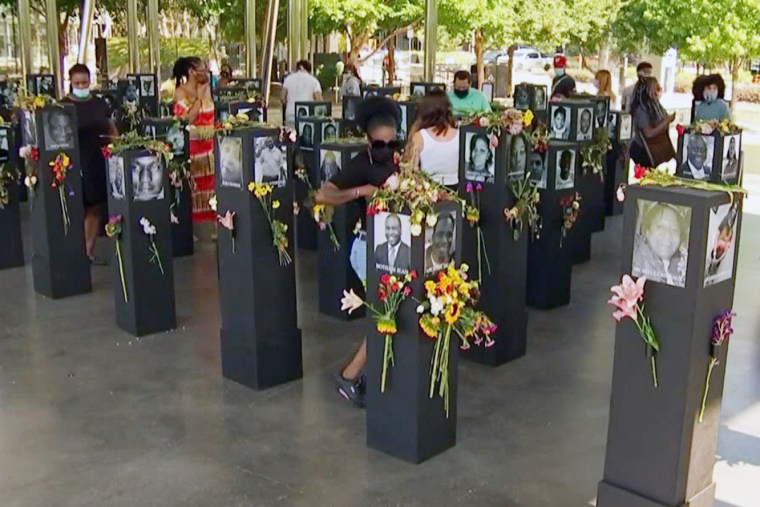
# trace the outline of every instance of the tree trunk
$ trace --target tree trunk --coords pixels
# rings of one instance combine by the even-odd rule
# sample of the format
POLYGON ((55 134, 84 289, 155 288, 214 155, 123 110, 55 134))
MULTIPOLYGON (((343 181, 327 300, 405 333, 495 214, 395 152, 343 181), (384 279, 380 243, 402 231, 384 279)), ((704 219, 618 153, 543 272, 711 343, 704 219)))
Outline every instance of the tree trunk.
POLYGON ((734 117, 737 100, 736 86, 738 81, 739 75, 739 70, 742 59, 735 55, 731 59, 730 71, 732 82, 731 88, 732 92, 732 97, 730 103, 730 108, 731 116, 734 117))
POLYGON ((484 46, 484 37, 481 29, 476 29, 474 35, 474 50, 476 59, 477 79, 477 87, 480 88, 480 86, 484 81, 484 64, 483 60, 484 46))
POLYGON ((619 83, 619 89, 618 98, 620 103, 622 109, 622 104, 624 93, 626 86, 626 72, 628 64, 628 59, 627 55, 622 55, 621 58, 619 73, 618 77, 619 83))
POLYGON ((388 41, 386 45, 388 57, 387 82, 388 86, 393 86, 395 79, 395 53, 396 41, 395 37, 391 37, 388 41))
POLYGON ((610 49, 609 44, 605 41, 602 45, 600 49, 600 56, 599 65, 598 69, 609 69, 610 63, 610 49))
MULTIPOLYGON (((507 74, 506 92, 505 94, 507 98, 512 97, 513 93, 513 49, 511 46, 508 51, 507 74)), ((498 58, 494 61, 496 61, 496 71, 498 76, 498 58)))
POLYGON ((584 52, 584 48, 582 46, 579 50, 579 60, 580 68, 582 69, 586 69, 587 67, 586 57, 584 52))

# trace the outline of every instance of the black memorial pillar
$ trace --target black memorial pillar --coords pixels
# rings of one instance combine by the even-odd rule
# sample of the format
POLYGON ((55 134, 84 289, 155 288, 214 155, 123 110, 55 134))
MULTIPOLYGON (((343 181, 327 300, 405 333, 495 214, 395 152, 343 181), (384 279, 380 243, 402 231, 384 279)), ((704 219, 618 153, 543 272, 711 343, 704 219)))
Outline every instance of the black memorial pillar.
POLYGON ((623 214, 623 203, 617 199, 616 194, 621 185, 627 184, 630 163, 629 144, 632 137, 632 117, 627 112, 611 111, 608 116, 608 130, 611 141, 611 149, 607 154, 607 167, 604 192, 605 208, 606 215, 611 216, 623 214))
POLYGON ((272 210, 273 218, 285 225, 289 256, 293 258, 293 186, 290 159, 293 153, 280 138, 280 130, 243 128, 218 137, 216 145, 216 167, 217 213, 223 217, 233 213, 233 231, 220 226, 218 240, 219 272, 219 287, 222 327, 220 332, 222 369, 223 376, 254 389, 262 389, 300 378, 302 374, 301 332, 298 328, 294 263, 281 263, 263 205, 248 188, 249 182, 268 183, 272 188, 270 198, 280 204, 272 210))
POLYGON ((728 344, 715 349, 711 346, 714 318, 732 309, 741 220, 741 204, 739 196, 731 203, 727 193, 639 185, 627 187, 625 204, 622 271, 635 277, 646 276, 643 304, 659 342, 656 360, 658 387, 654 385, 650 362, 645 355, 645 346, 634 324, 626 319, 617 325, 604 477, 599 485, 597 503, 598 507, 657 507, 710 506, 714 504, 715 485, 712 480, 720 421, 720 408, 728 344), (710 357, 717 357, 721 365, 713 369, 703 422, 698 422, 710 357))
POLYGON ((20 186, 22 179, 19 172, 16 168, 17 162, 11 155, 14 144, 13 126, 9 124, 0 124, 0 246, 0 270, 23 266, 24 262, 20 212, 20 186))
POLYGON ((110 220, 117 216, 121 216, 121 234, 113 238, 117 252, 112 261, 116 323, 119 328, 138 337, 170 330, 176 327, 170 206, 171 192, 163 156, 146 150, 136 149, 113 154, 107 160, 110 185, 108 200, 110 220))

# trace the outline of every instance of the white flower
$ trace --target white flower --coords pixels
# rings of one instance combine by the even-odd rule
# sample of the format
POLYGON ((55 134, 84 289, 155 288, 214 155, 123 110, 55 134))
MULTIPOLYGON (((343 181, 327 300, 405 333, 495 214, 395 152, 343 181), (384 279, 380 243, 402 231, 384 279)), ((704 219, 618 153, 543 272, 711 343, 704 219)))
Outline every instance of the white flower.
POLYGON ((362 299, 351 289, 350 292, 345 290, 343 292, 344 297, 341 300, 341 311, 346 311, 347 309, 349 314, 362 307, 364 303, 362 299))
POLYGON ((622 183, 618 188, 616 192, 616 197, 619 202, 623 202, 625 199, 624 185, 623 187, 622 183))
POLYGON ((431 300, 431 314, 435 316, 437 316, 442 312, 444 308, 444 304, 441 300, 436 298, 431 300))
POLYGON ((436 224, 438 220, 437 215, 433 214, 428 214, 426 218, 426 222, 429 227, 434 227, 436 224))
POLYGON ((217 211, 217 199, 216 194, 209 199, 209 204, 210 208, 214 211, 217 211))
POLYGON ((479 122, 481 127, 486 127, 490 126, 490 120, 487 118, 486 117, 482 117, 479 122))
POLYGON ((156 227, 152 225, 150 221, 146 218, 142 217, 139 222, 142 227, 145 234, 151 236, 156 234, 156 227))
POLYGON ((419 315, 420 314, 424 313, 424 306, 422 305, 418 305, 416 309, 416 311, 419 315))
POLYGON ((411 232, 412 236, 420 236, 422 232, 422 228, 421 224, 412 224, 410 230, 411 228, 411 232))
POLYGON ((22 158, 27 158, 30 156, 31 152, 31 146, 29 145, 23 145, 19 150, 19 156, 22 158))
POLYGON ((24 180, 25 184, 28 188, 32 188, 36 186, 37 182, 37 177, 33 175, 29 176, 26 176, 24 180))
POLYGON ((172 224, 178 224, 180 223, 178 218, 176 214, 174 212, 170 212, 170 220, 172 224))
POLYGON ((392 191, 394 191, 398 190, 400 186, 400 182, 399 178, 396 174, 392 174, 392 175, 388 177, 384 184, 384 187, 392 191))

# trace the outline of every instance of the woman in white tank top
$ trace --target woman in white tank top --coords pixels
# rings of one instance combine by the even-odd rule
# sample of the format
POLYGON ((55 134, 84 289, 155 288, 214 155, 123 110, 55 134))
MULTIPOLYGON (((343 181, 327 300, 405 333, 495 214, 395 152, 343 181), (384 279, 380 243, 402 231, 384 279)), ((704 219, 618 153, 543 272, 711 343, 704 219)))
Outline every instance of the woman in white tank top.
POLYGON ((451 105, 444 92, 432 92, 420 100, 417 105, 415 121, 411 129, 412 134, 409 139, 407 150, 414 161, 419 163, 419 167, 439 183, 452 187, 458 185, 459 161, 459 132, 453 117, 451 105))

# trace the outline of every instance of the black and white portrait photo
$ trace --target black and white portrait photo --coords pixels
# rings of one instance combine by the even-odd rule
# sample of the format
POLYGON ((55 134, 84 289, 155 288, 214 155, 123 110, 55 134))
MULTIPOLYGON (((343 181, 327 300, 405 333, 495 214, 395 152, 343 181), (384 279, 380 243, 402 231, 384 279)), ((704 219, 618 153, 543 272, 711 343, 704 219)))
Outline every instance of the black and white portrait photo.
POLYGON ((364 98, 375 96, 379 96, 377 95, 379 94, 377 89, 366 89, 364 92, 364 98))
POLYGON ((109 192, 114 199, 121 200, 125 198, 125 187, 124 158, 113 156, 107 159, 108 171, 109 192))
POLYGON ((328 116, 328 106, 325 104, 318 104, 314 106, 314 116, 320 118, 324 118, 328 116))
POLYGON ((344 102, 343 119, 347 121, 356 121, 356 107, 358 103, 355 97, 346 96, 343 100, 344 102))
POLYGON ((738 175, 739 163, 738 157, 741 150, 741 135, 728 135, 724 137, 723 148, 723 158, 722 179, 725 180, 734 178, 738 175))
POLYGON ((533 110, 538 111, 543 111, 546 109, 547 95, 546 90, 544 86, 539 86, 534 89, 533 106, 533 110))
POLYGON ((520 84, 515 87, 514 108, 520 110, 526 110, 530 108, 530 90, 528 84, 520 84))
POLYGON ((10 153, 9 148, 9 139, 8 137, 9 133, 9 129, 2 128, 0 131, 0 164, 8 162, 10 153))
POLYGON ((525 175, 528 156, 527 140, 521 135, 512 136, 510 147, 510 163, 508 177, 510 178, 521 178, 525 175))
POLYGON ((567 140, 570 136, 570 128, 571 120, 570 115, 571 113, 570 108, 556 105, 551 107, 551 120, 550 139, 567 140))
POLYGON ((140 97, 155 97, 155 83, 154 76, 150 75, 139 76, 140 88, 140 97))
POLYGON ((426 85, 417 83, 412 88, 412 98, 417 99, 424 97, 426 94, 425 86, 426 85))
POLYGON ((374 248, 376 269, 382 272, 398 274, 404 274, 410 271, 411 267, 411 222, 409 216, 385 212, 374 215, 374 248))
POLYGON ((606 127, 607 123, 607 118, 608 114, 607 107, 608 109, 607 102, 603 100, 599 100, 595 102, 594 109, 594 124, 596 128, 602 128, 606 127))
POLYGON ((399 120, 397 128, 397 137, 399 141, 405 141, 407 138, 408 107, 406 104, 405 104, 398 104, 399 114, 399 120))
POLYGON ((592 124, 592 117, 593 113, 591 108, 580 108, 577 112, 578 120, 578 124, 576 138, 577 141, 584 141, 591 140, 593 135, 592 124))
POLYGON ((626 141, 631 139, 633 131, 632 128, 632 116, 628 114, 620 115, 619 141, 626 141))
POLYGON ((143 129, 143 135, 152 139, 156 139, 156 134, 157 136, 155 125, 144 125, 143 129))
POLYGON ((236 137, 221 137, 219 141, 219 160, 221 187, 243 188, 242 153, 242 138, 236 137))
POLYGON ((310 122, 300 122, 299 125, 300 129, 299 136, 299 145, 303 151, 312 151, 314 147, 314 124, 310 122))
POLYGON ((330 150, 321 150, 320 157, 320 181, 323 182, 328 181, 340 172, 341 168, 341 152, 330 150))
POLYGON ((305 118, 309 116, 309 110, 308 106, 304 105, 300 105, 296 107, 296 117, 301 118, 305 118))
POLYGON ((163 173, 158 157, 154 155, 146 155, 132 159, 130 170, 132 178, 133 196, 134 201, 144 201, 159 200, 164 198, 163 173))
POLYGON ((286 148, 279 145, 273 137, 257 137, 254 142, 255 160, 255 181, 258 183, 268 183, 276 187, 280 187, 285 185, 287 178, 287 161, 286 148))
POLYGON ((704 286, 712 285, 733 278, 736 240, 736 231, 738 216, 738 200, 732 203, 714 207, 710 210, 704 286))
POLYGON ((55 96, 54 76, 50 75, 46 75, 44 76, 37 76, 36 81, 37 95, 43 95, 53 97, 55 96))
POLYGON ((330 142, 334 140, 338 137, 338 131, 337 127, 338 127, 337 123, 322 123, 322 135, 321 142, 325 143, 330 142))
POLYGON ((122 102, 122 106, 129 105, 137 105, 139 100, 139 93, 136 82, 135 80, 131 80, 122 84, 121 97, 122 102))
POLYGON ((495 165, 495 148, 491 146, 489 139, 485 132, 473 133, 475 132, 467 132, 465 138, 465 177, 468 181, 494 183, 495 165))
POLYGON ((37 145, 36 136, 36 121, 34 113, 28 110, 22 110, 22 143, 25 145, 37 145))
POLYGON ((426 226, 425 231, 425 261, 424 268, 425 274, 431 274, 445 268, 454 261, 456 230, 456 224, 455 215, 452 211, 437 214, 437 220, 434 226, 426 226))
POLYGON ((494 87, 493 83, 489 82, 483 82, 481 85, 481 91, 489 102, 493 101, 494 97, 494 87))
POLYGON ((555 189, 559 190, 564 189, 573 188, 574 184, 575 168, 576 155, 575 150, 568 149, 557 152, 556 161, 556 174, 555 189))
POLYGON ((177 157, 185 157, 186 139, 185 132, 186 132, 181 123, 175 123, 167 130, 166 137, 166 141, 171 148, 173 155, 177 157))
POLYGON ((639 199, 637 203, 637 219, 632 262, 632 277, 646 276, 649 281, 664 283, 671 286, 684 287, 686 282, 689 237, 692 211, 690 207, 639 199))
POLYGON ((72 118, 68 111, 62 108, 55 108, 44 111, 42 118, 43 122, 44 144, 44 149, 49 151, 63 149, 72 149, 74 146, 74 141, 75 127, 72 123, 72 118))
POLYGON ((14 81, 4 80, 0 82, 0 107, 10 109, 14 107, 15 102, 18 89, 18 84, 14 81))
POLYGON ((611 139, 615 139, 617 135, 617 120, 618 116, 613 113, 608 113, 608 121, 607 125, 608 129, 608 134, 611 139))
POLYGON ((712 170, 715 142, 715 138, 711 136, 707 136, 693 133, 684 133, 681 173, 683 177, 698 180, 709 180, 712 174, 712 170))
POLYGON ((547 174, 544 154, 537 152, 532 152, 529 158, 529 167, 531 178, 536 184, 537 188, 543 189, 547 189, 547 174))

